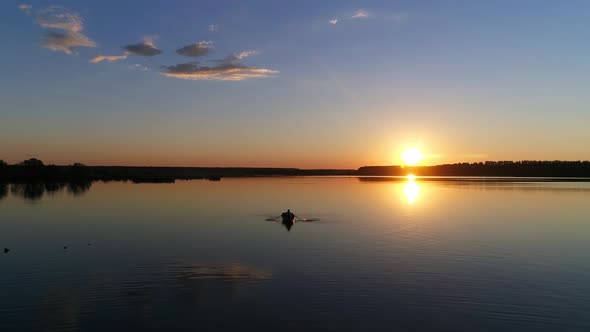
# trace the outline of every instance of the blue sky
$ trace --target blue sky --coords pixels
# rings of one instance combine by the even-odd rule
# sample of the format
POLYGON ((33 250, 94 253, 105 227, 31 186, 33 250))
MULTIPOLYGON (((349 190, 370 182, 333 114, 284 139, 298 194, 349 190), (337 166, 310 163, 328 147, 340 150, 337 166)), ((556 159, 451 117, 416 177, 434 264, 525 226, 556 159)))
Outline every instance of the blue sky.
POLYGON ((0 5, 0 32, 5 42, 0 58, 3 74, 0 80, 0 158, 14 163, 32 155, 57 164, 81 161, 89 164, 334 167, 355 167, 374 164, 395 164, 402 149, 416 145, 426 156, 425 163, 513 159, 590 159, 589 100, 590 42, 588 38, 590 5, 587 1, 548 2, 528 1, 56 1, 3 1, 0 5), (206 55, 191 57, 176 54, 177 49, 196 43, 207 46, 206 55), (124 50, 125 45, 151 45, 162 53, 148 56, 124 50), (71 36, 86 46, 64 48, 65 39, 43 40, 47 33, 71 36), (89 62, 98 55, 119 56, 117 61, 89 62), (56 26, 65 16, 67 25, 56 26))

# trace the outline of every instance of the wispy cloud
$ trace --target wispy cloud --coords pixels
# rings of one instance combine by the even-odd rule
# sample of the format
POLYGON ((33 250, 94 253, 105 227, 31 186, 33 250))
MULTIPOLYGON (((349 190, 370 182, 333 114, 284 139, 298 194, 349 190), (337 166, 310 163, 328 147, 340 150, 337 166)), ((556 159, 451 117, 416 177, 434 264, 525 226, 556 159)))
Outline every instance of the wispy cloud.
POLYGON ((207 80, 230 81, 240 81, 255 78, 268 78, 279 73, 278 71, 264 68, 249 67, 239 63, 239 60, 257 53, 256 51, 242 51, 244 52, 234 53, 225 58, 220 60, 215 60, 220 64, 215 66, 200 66, 197 62, 186 63, 170 66, 163 66, 161 73, 164 76, 189 80, 207 80))
POLYGON ((332 25, 341 24, 352 21, 365 20, 363 19, 377 20, 397 24, 401 24, 407 21, 409 16, 407 12, 403 11, 395 11, 391 12, 380 10, 370 10, 360 9, 353 12, 341 13, 328 20, 328 23, 332 25))
POLYGON ((139 64, 135 63, 137 64, 132 64, 128 66, 129 69, 145 71, 149 70, 148 69, 145 65, 139 64))
POLYGON ((47 8, 42 9, 37 12, 36 23, 43 28, 50 29, 57 29, 79 34, 83 29, 83 20, 77 13, 71 12, 64 8, 55 6, 52 6, 47 8))
POLYGON ((126 54, 134 55, 147 56, 154 56, 162 53, 162 51, 158 48, 155 45, 152 38, 145 37, 143 42, 135 44, 130 44, 123 47, 126 54))
POLYGON ((218 60, 215 60, 215 62, 223 63, 228 64, 234 64, 239 63, 239 61, 247 57, 254 55, 259 54, 259 52, 252 50, 247 50, 249 51, 244 51, 236 53, 233 53, 226 57, 226 58, 218 60))
POLYGON ((69 55, 74 53, 74 47, 96 47, 96 44, 92 40, 85 36, 81 34, 68 32, 64 33, 54 32, 50 32, 45 35, 43 41, 43 47, 55 51, 61 51, 69 55))
POLYGON ((356 19, 360 19, 369 18, 369 13, 365 10, 357 10, 351 17, 351 18, 356 19))
POLYGON ((27 14, 31 14, 32 9, 32 5, 28 4, 21 4, 16 7, 27 14))
MULTIPOLYGON (((75 54, 74 48, 79 47, 97 47, 96 43, 91 39, 82 33, 83 29, 83 20, 77 13, 61 7, 52 6, 41 9, 36 13, 35 23, 44 29, 55 30, 60 30, 49 32, 44 36, 42 46, 51 50, 64 52, 66 54, 75 54)), ((29 14, 33 7, 29 5, 20 5, 18 8, 29 14)))
POLYGON ((203 56, 209 53, 213 46, 213 42, 209 41, 203 41, 191 44, 180 48, 176 50, 177 54, 190 57, 196 57, 203 56))
POLYGON ((253 78, 267 78, 279 73, 278 71, 269 69, 262 68, 248 67, 239 65, 227 64, 211 67, 203 66, 199 66, 195 63, 187 63, 171 66, 164 66, 164 70, 161 74, 168 77, 190 80, 208 80, 231 81, 240 81, 253 78))
POLYGON ((102 61, 106 61, 110 62, 122 60, 127 58, 127 55, 123 54, 125 55, 98 55, 94 57, 89 60, 90 63, 98 63, 102 61))
POLYGON ((210 24, 208 27, 208 31, 214 32, 218 31, 219 27, 219 25, 217 24, 210 24))

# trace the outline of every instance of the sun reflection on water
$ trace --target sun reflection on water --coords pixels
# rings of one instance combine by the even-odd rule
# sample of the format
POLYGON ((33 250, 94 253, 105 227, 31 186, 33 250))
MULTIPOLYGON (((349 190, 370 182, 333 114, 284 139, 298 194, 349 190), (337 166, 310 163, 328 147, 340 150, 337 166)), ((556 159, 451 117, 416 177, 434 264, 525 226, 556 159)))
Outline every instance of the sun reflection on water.
POLYGON ((419 187, 415 180, 417 178, 413 175, 408 175, 407 178, 408 179, 407 183, 403 186, 403 191, 408 203, 410 205, 414 203, 419 194, 419 187))

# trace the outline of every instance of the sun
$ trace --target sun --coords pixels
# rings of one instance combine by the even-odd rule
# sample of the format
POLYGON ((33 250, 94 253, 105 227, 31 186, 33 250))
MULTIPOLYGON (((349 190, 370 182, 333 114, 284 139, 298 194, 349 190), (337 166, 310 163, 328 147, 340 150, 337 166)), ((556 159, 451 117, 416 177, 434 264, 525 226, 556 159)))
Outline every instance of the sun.
POLYGON ((417 148, 408 148, 402 153, 401 158, 405 165, 412 166, 417 165, 420 161, 422 158, 422 156, 420 152, 417 148))

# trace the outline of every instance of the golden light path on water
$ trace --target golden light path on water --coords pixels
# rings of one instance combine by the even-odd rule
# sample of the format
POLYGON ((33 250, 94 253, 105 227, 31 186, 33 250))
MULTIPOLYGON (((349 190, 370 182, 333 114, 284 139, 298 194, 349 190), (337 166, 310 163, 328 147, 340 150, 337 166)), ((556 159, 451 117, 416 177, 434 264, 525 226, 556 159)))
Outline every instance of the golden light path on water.
POLYGON ((403 192, 406 198, 409 205, 413 204, 417 198, 420 190, 418 185, 415 180, 417 178, 413 175, 411 174, 407 176, 407 182, 404 186, 403 188, 403 192))

